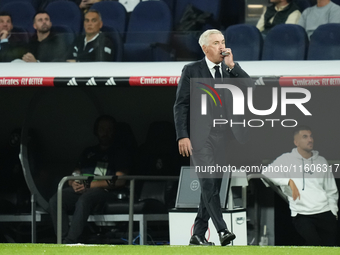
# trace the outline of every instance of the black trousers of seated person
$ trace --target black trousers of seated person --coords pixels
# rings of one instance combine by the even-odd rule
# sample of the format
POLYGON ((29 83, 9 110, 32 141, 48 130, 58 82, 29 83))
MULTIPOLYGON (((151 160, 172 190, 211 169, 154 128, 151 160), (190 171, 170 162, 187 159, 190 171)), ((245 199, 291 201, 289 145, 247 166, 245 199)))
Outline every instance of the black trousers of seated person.
POLYGON ((293 223, 298 233, 305 239, 306 243, 305 245, 310 246, 336 246, 337 238, 337 222, 336 218, 331 211, 310 215, 303 215, 299 214, 293 218, 293 223))
MULTIPOLYGON (((62 239, 64 243, 77 243, 79 238, 83 231, 85 225, 89 216, 93 211, 94 209, 104 205, 105 201, 107 201, 113 194, 101 188, 95 188, 89 189, 85 192, 81 194, 75 193, 72 187, 69 187, 62 190, 62 239), (72 214, 73 213, 71 224, 70 224, 68 216, 72 214)), ((50 212, 55 232, 57 235, 57 193, 49 200, 50 212)))
MULTIPOLYGON (((212 173, 204 173, 197 173, 201 188, 201 193, 200 202, 197 215, 194 224, 193 234, 203 237, 208 229, 208 220, 211 218, 217 232, 227 229, 227 226, 223 218, 220 197, 220 193, 222 178, 228 178, 228 184, 230 181, 231 173, 226 172, 212 173)), ((202 148, 196 151, 194 146, 193 151, 192 160, 195 167, 216 166, 217 164, 220 166, 227 165, 227 146, 231 140, 230 136, 226 135, 226 131, 222 130, 223 131, 210 132, 208 139, 202 148)))

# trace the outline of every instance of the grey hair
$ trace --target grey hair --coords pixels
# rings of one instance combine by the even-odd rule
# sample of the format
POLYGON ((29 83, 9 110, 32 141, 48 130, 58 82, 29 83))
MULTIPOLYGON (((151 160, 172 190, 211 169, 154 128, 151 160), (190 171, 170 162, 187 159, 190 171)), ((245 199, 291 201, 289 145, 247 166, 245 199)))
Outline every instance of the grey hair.
POLYGON ((209 42, 209 39, 210 35, 215 34, 219 34, 223 35, 222 32, 216 29, 209 29, 211 30, 206 30, 206 31, 202 33, 199 39, 199 41, 198 41, 201 47, 204 45, 208 46, 209 42))
POLYGON ((100 20, 102 21, 102 17, 100 12, 97 10, 93 9, 89 9, 85 14, 84 16, 89 13, 94 13, 98 14, 100 20))

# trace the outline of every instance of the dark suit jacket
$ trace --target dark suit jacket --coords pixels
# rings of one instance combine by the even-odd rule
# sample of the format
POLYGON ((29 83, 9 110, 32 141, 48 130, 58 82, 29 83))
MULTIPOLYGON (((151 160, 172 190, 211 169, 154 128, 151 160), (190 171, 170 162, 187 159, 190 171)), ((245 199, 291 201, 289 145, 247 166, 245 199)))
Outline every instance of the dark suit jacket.
MULTIPOLYGON (((212 127, 214 118, 213 109, 216 107, 212 101, 208 99, 207 108, 207 115, 201 115, 201 94, 206 93, 200 89, 196 89, 197 85, 193 78, 203 78, 202 82, 209 84, 213 87, 212 81, 214 81, 204 57, 202 60, 188 64, 183 68, 181 77, 178 85, 174 107, 174 117, 176 130, 177 140, 183 138, 190 138, 194 149, 200 149, 204 144, 208 137, 212 127), (190 126, 192 127, 190 134, 190 126)), ((227 72, 227 67, 222 61, 222 69, 224 82, 230 78, 245 78, 241 79, 233 80, 233 84, 245 91, 247 87, 254 87, 254 83, 249 79, 249 75, 236 62, 235 66, 231 72, 227 72)), ((222 93, 222 101, 224 110, 227 114, 227 119, 231 119, 235 122, 242 122, 245 117, 242 115, 233 115, 233 100, 231 92, 226 88, 219 92, 222 93)), ((248 139, 247 122, 245 127, 242 125, 232 125, 231 129, 237 141, 244 144, 248 139)))
POLYGON ((21 59, 24 54, 27 53, 27 49, 28 35, 26 34, 12 33, 7 42, 0 43, 0 62, 10 62, 16 59, 21 59))

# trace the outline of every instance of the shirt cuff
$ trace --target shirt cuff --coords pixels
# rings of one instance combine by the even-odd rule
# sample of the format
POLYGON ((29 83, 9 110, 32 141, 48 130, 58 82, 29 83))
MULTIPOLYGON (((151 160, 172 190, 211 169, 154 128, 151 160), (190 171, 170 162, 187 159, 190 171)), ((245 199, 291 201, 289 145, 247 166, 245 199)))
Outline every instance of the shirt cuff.
POLYGON ((4 38, 6 39, 2 39, 1 38, 0 43, 7 43, 8 42, 8 38, 4 38))

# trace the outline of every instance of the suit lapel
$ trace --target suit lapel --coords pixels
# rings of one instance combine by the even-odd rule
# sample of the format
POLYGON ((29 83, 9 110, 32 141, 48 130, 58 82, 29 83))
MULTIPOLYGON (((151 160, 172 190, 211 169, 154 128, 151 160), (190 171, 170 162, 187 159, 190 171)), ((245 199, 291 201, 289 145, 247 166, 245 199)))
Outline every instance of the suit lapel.
POLYGON ((206 78, 213 78, 209 69, 205 60, 205 59, 204 57, 201 61, 200 66, 200 73, 201 77, 206 78))
POLYGON ((223 78, 229 78, 230 76, 229 72, 227 71, 227 67, 224 63, 223 61, 221 67, 222 71, 223 75, 222 73, 223 78))
MULTIPOLYGON (((205 58, 204 57, 201 61, 200 66, 200 76, 204 78, 210 78, 214 79, 214 77, 212 76, 210 71, 205 60, 205 58)), ((223 78, 229 78, 230 76, 229 72, 227 71, 227 67, 223 61, 221 65, 222 72, 223 74, 222 73, 223 78)))

